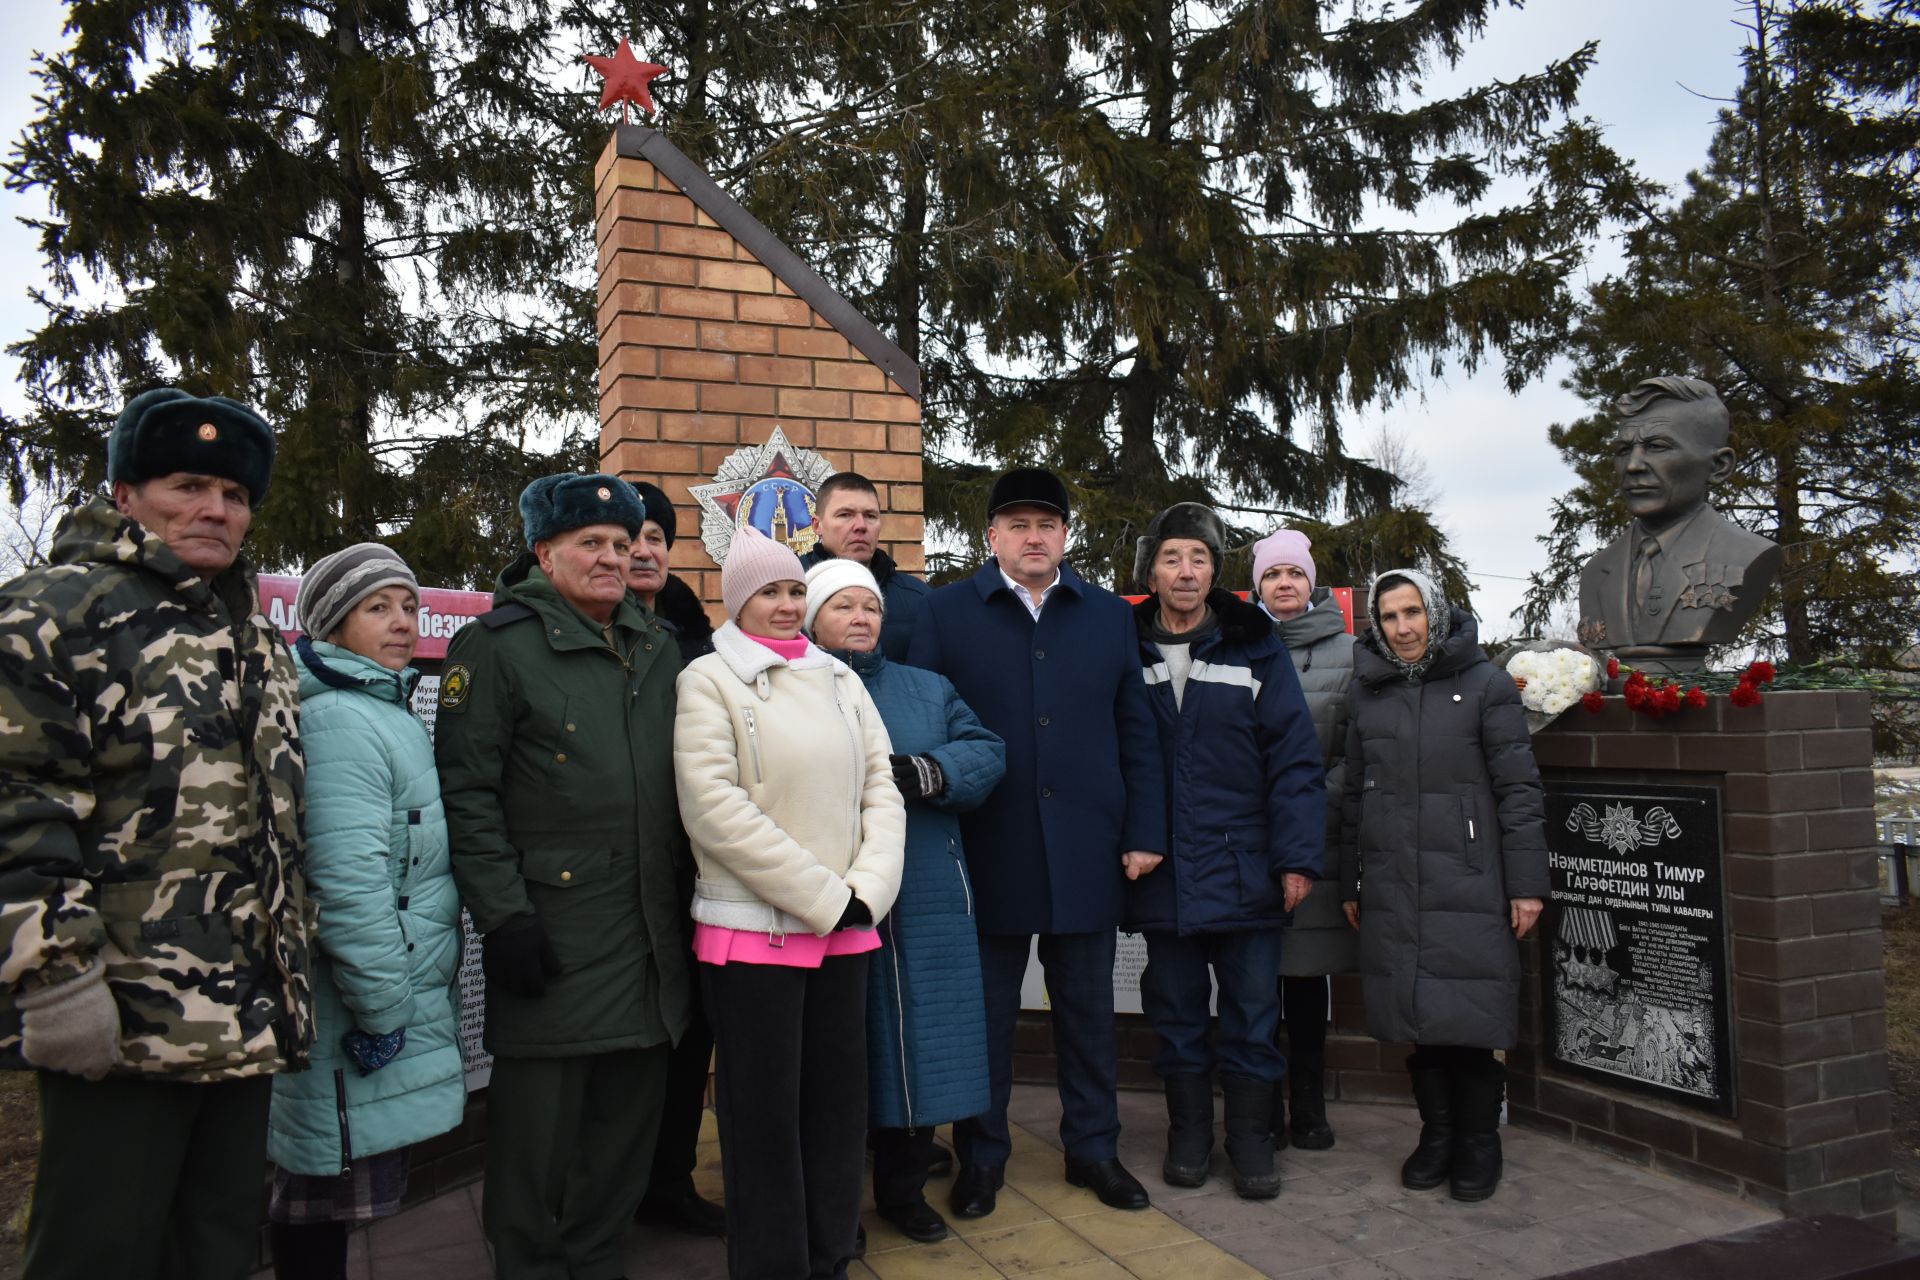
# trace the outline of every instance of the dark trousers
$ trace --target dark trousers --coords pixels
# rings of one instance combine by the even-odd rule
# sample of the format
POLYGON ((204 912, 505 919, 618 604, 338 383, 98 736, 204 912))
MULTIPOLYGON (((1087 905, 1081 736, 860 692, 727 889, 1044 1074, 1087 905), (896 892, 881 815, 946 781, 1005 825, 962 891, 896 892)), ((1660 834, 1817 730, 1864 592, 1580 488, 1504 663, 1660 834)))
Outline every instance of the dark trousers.
POLYGON ((828 957, 818 969, 744 963, 699 966, 708 1016, 717 1045, 716 1097, 721 1140, 729 1280, 801 1280, 843 1277, 855 1252, 864 1177, 867 1092, 866 1010, 869 957, 862 955, 828 957))
POLYGON ((876 1128, 869 1135, 873 1153, 873 1181, 875 1206, 883 1210, 905 1208, 922 1202, 928 1177, 928 1166, 935 1144, 935 1127, 925 1126, 916 1129, 876 1128))
POLYGON ((659 1131, 647 1192, 648 1198, 682 1196, 693 1190, 692 1174, 697 1164, 697 1151, 714 1040, 704 1009, 698 982, 692 985, 689 1024, 679 1043, 671 1050, 659 1131))
MULTIPOLYGON (((1120 1126, 1117 1104, 1117 1070, 1112 980, 1117 934, 1109 930, 1094 933, 1039 935, 1039 951, 1049 995, 1062 1117, 1059 1130, 1068 1158, 1095 1161, 1115 1157, 1120 1126)), ((990 1106, 982 1115, 954 1124, 955 1154, 964 1166, 1003 1168, 1012 1150, 1007 1113, 1012 1084, 1013 1035, 1019 1012, 1021 983, 1028 963, 1031 935, 980 934, 979 941, 985 994, 990 1106)))
POLYGON ((655 1141, 670 1050, 661 1046, 555 1058, 495 1057, 487 1105, 488 1141, 481 1216, 499 1280, 616 1280, 624 1271, 621 1247, 624 1232, 644 1192, 655 1141))
POLYGON ((1140 982, 1142 1009, 1162 1041, 1152 1065, 1158 1075, 1211 1074, 1217 1064, 1221 1072, 1273 1082, 1284 1074, 1284 1062, 1274 1043, 1279 1017, 1279 1000, 1274 978, 1282 952, 1280 929, 1188 936, 1167 933, 1147 933, 1148 961, 1140 982), (1218 1027, 1213 1043, 1209 1045, 1209 998, 1214 982, 1218 988, 1218 1027))
POLYGON ((39 1072, 41 1146, 26 1240, 23 1273, 27 1280, 243 1280, 254 1268, 265 1187, 264 1174, 271 1077, 201 1084, 128 1077, 92 1082, 58 1072, 39 1072))
POLYGON ((1408 1066, 1410 1070, 1444 1068, 1456 1076, 1472 1076, 1487 1071, 1496 1058, 1493 1049, 1469 1046, 1415 1044, 1408 1066))
POLYGON ((1289 1054, 1294 1058, 1318 1062, 1323 1058, 1329 1019, 1329 982, 1325 976, 1290 976, 1279 979, 1279 992, 1289 1054))

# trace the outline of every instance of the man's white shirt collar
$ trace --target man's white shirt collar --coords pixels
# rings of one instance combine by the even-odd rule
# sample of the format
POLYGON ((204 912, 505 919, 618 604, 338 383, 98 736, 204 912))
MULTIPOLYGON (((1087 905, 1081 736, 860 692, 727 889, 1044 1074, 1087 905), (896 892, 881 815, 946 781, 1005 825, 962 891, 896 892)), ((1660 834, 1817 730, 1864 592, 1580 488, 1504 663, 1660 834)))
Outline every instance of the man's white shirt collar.
POLYGON ((1037 621, 1049 595, 1057 588, 1061 580, 1060 570, 1056 567, 1055 575, 1052 581, 1040 592, 1038 597, 1033 596, 1025 586, 1015 580, 1001 567, 1000 573, 1007 587, 1023 604, 1033 618, 1037 621))

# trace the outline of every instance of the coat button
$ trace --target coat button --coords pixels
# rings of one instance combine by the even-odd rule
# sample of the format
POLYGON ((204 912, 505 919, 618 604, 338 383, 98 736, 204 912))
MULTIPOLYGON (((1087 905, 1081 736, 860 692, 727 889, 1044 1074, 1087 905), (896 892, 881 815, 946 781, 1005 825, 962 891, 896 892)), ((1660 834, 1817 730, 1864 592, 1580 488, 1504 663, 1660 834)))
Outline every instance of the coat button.
POLYGON ((1044 650, 1036 650, 1034 655, 1037 660, 1042 660, 1046 657, 1044 650))
POLYGON ((1457 693, 1452 696, 1452 701, 1457 703, 1462 701, 1463 699, 1461 694, 1457 693))
POLYGON ((561 753, 557 753, 555 758, 557 763, 561 763, 563 764, 567 762, 567 755, 563 752, 561 753))
POLYGON ((571 871, 563 871, 560 876, 560 877, 563 882, 567 882, 571 880, 571 871))
POLYGON ((1050 718, 1045 715, 1041 715, 1038 719, 1039 725, 1046 726, 1050 724, 1050 718))
POLYGON ((644 647, 646 651, 651 652, 654 646, 651 643, 647 643, 644 647))
POLYGON ((1042 798, 1051 798, 1052 792, 1050 788, 1043 788, 1041 791, 1042 798))

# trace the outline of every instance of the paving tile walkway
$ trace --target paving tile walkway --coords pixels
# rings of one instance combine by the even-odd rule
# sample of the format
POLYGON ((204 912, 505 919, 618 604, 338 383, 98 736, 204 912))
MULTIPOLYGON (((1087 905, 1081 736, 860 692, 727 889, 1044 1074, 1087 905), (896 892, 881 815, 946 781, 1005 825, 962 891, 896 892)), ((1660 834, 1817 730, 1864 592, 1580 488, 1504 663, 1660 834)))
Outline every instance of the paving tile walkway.
MULTIPOLYGON (((1284 1191, 1275 1201, 1250 1203, 1233 1196, 1223 1153, 1215 1152, 1213 1178, 1200 1190, 1169 1189, 1157 1177, 1165 1119, 1158 1095, 1123 1093, 1121 1156, 1147 1185, 1155 1207, 1139 1213, 1108 1210, 1089 1192, 1065 1185, 1055 1131, 1059 1108, 1052 1090, 1021 1086, 1013 1100, 1014 1152, 996 1213, 983 1220, 954 1222, 955 1234, 937 1246, 916 1246, 867 1212, 868 1256, 851 1270, 855 1280, 979 1280, 1008 1276, 1037 1280, 1228 1280, 1266 1276, 1303 1280, 1524 1280, 1719 1234, 1773 1219, 1774 1212, 1523 1129, 1506 1129, 1506 1176, 1495 1198, 1478 1206, 1455 1203, 1442 1190, 1409 1193, 1398 1183, 1398 1166, 1413 1143, 1418 1121, 1410 1107, 1336 1103, 1330 1110, 1339 1143, 1327 1152, 1283 1151, 1284 1191)), ((492 1273, 479 1222, 479 1187, 449 1193, 355 1235, 349 1273, 353 1280, 485 1280, 492 1273)), ((724 1246, 636 1226, 626 1244, 629 1277, 724 1280, 724 1246)), ((719 1156, 710 1114, 695 1180, 705 1194, 719 1197, 719 1156)), ((936 1181, 929 1197, 944 1210, 946 1182, 936 1181)))

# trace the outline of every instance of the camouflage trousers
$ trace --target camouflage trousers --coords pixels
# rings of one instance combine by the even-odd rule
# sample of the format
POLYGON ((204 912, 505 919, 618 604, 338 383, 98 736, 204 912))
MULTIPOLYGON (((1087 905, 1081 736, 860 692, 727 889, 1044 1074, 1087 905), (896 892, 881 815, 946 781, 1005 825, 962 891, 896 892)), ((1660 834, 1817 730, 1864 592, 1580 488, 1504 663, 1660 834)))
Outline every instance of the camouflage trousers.
POLYGON ((24 1280, 243 1280, 254 1270, 264 1188, 265 1146, 272 1082, 267 1075, 213 1084, 114 1076, 99 1082, 44 1071, 39 1078, 42 1143, 25 1246, 24 1280))

